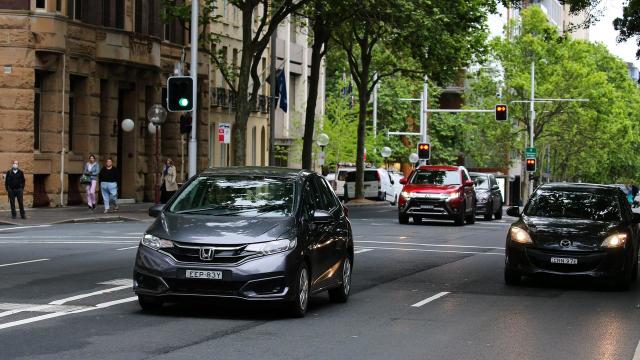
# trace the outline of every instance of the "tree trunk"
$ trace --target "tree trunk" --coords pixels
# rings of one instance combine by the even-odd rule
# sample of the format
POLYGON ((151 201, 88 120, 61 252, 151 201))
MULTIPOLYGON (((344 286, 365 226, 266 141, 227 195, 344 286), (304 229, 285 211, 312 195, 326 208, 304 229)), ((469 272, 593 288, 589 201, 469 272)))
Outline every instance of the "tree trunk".
MULTIPOLYGON (((364 199, 364 154, 366 135, 367 106, 368 100, 367 88, 368 82, 364 80, 358 90, 359 92, 359 119, 357 133, 357 152, 356 171, 355 194, 356 199, 364 199)), ((361 79, 368 79, 368 70, 366 76, 363 70, 361 79)))
POLYGON ((323 48, 329 39, 328 32, 323 29, 319 20, 314 27, 314 41, 312 45, 312 50, 311 69, 309 81, 309 87, 305 118, 305 126, 303 139, 302 160, 302 169, 312 170, 312 162, 313 138, 315 126, 315 114, 317 102, 319 79, 320 81, 320 70, 323 57, 323 48))

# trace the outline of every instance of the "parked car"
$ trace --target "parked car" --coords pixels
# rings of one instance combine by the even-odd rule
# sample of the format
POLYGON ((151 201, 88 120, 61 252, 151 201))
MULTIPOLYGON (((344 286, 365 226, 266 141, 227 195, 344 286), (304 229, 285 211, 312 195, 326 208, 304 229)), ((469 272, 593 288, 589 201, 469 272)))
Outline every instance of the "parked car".
POLYGON ((414 223, 420 223, 423 218, 435 218, 452 219, 458 225, 471 224, 475 223, 476 195, 474 189, 474 183, 471 179, 467 170, 461 166, 436 166, 429 165, 417 167, 408 177, 401 180, 404 186, 398 201, 398 219, 401 224, 409 223, 409 217, 413 218, 414 223))
POLYGON ((353 236, 347 213, 325 179, 312 172, 278 168, 249 168, 239 167, 208 170, 191 179, 168 204, 151 207, 149 214, 157 219, 146 231, 138 248, 133 275, 135 292, 143 309, 159 310, 165 302, 179 301, 186 296, 214 297, 255 301, 285 301, 294 316, 305 316, 310 295, 328 290, 331 300, 344 303, 349 297, 353 264, 353 236))
POLYGON ((640 214, 634 214, 623 192, 614 186, 583 184, 558 183, 541 185, 536 190, 520 214, 518 207, 512 207, 507 210, 507 215, 519 218, 508 230, 505 251, 506 257, 504 275, 505 282, 510 285, 517 285, 523 276, 545 274, 572 276, 587 276, 611 279, 622 289, 628 289, 631 282, 637 279, 638 269, 638 254, 640 214))
POLYGON ((391 203, 392 205, 396 205, 401 192, 404 185, 399 181, 405 176, 401 173, 393 171, 392 171, 390 173, 389 171, 392 181, 393 179, 393 184, 392 184, 394 191, 394 199, 391 203))
POLYGON ((332 186, 336 194, 340 199, 344 199, 344 188, 346 179, 348 173, 356 170, 355 167, 338 167, 337 175, 332 186))
POLYGON ((502 214, 503 198, 498 184, 495 175, 482 173, 470 173, 472 180, 474 180, 477 201, 476 210, 476 214, 483 215, 485 220, 490 221, 495 215, 495 219, 502 219, 502 214))
MULTIPOLYGON (((373 199, 381 201, 387 201, 392 202, 395 197, 395 191, 393 187, 394 182, 387 171, 383 169, 364 169, 364 197, 368 199, 373 199)), ((355 198, 355 189, 356 171, 352 171, 347 174, 346 180, 347 196, 350 199, 355 198)))

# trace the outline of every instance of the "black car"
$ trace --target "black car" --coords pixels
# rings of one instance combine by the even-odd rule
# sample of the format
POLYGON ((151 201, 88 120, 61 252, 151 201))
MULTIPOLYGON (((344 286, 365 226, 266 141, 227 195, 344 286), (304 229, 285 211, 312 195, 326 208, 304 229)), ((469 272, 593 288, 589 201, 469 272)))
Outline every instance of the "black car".
POLYGON ((522 275, 549 274, 598 277, 612 280, 620 289, 627 289, 637 277, 640 215, 633 213, 623 193, 615 187, 599 185, 561 183, 563 184, 548 184, 538 187, 520 215, 517 207, 508 208, 507 215, 520 217, 510 228, 506 240, 505 283, 512 285, 519 284, 522 275))
POLYGON ((484 219, 489 221, 494 217, 498 220, 502 218, 502 211, 503 201, 501 192, 495 176, 496 175, 483 173, 470 173, 470 175, 475 184, 476 198, 476 214, 484 216, 484 219))
POLYGON ((134 270, 134 290, 143 309, 157 310, 166 302, 173 302, 187 296, 241 299, 258 301, 273 300, 286 302, 295 316, 304 316, 310 295, 327 289, 332 301, 345 302, 349 296, 353 263, 353 242, 351 226, 346 211, 325 179, 312 172, 291 169, 238 167, 210 169, 194 177, 184 185, 168 204, 150 208, 149 213, 157 218, 144 234, 137 253, 134 270))

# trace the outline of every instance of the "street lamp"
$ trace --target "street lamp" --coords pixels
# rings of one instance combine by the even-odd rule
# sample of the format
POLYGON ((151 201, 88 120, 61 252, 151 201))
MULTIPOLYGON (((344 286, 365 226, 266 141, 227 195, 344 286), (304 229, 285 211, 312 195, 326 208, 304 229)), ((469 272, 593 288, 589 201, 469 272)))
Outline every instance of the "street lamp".
POLYGON ((381 155, 384 159, 387 171, 388 171, 388 164, 387 159, 392 153, 392 149, 386 146, 381 150, 381 155))
POLYGON ((320 151, 318 162, 322 169, 324 162, 325 159, 324 148, 327 144, 328 145, 330 139, 329 136, 324 133, 322 133, 317 136, 316 141, 317 145, 321 147, 321 153, 320 151))
POLYGON ((411 153, 409 156, 409 160, 415 168, 415 164, 419 161, 419 157, 418 154, 414 153, 411 153))
MULTIPOLYGON (((156 168, 160 164, 159 153, 159 133, 158 129, 165 121, 167 116, 167 112, 163 106, 158 104, 154 104, 156 105, 151 106, 147 113, 147 117, 152 125, 155 126, 155 156, 156 168)), ((160 182, 159 178, 160 172, 156 170, 154 177, 154 188, 155 192, 154 197, 156 205, 160 202, 160 182)))

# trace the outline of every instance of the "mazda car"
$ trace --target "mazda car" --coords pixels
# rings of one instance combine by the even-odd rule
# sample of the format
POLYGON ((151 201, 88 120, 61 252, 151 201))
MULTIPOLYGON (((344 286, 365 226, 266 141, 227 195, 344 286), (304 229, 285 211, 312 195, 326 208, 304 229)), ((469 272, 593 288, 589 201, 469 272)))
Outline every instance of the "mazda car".
POLYGON ((189 297, 238 299, 252 301, 278 301, 285 304, 294 316, 305 316, 311 294, 327 291, 332 301, 345 302, 349 297, 353 264, 353 237, 348 214, 325 179, 312 172, 280 168, 239 167, 210 169, 190 179, 167 204, 152 207, 148 213, 156 218, 141 239, 134 266, 134 289, 141 307, 146 310, 158 310, 167 302, 176 302, 189 297))
POLYGON ((633 213, 622 191, 615 187, 602 185, 558 183, 543 185, 537 188, 521 214, 518 207, 508 208, 507 215, 518 217, 507 232, 504 277, 506 284, 517 285, 523 276, 546 274, 568 276, 586 276, 606 279, 621 289, 628 289, 632 281, 637 280, 640 214, 633 213))

